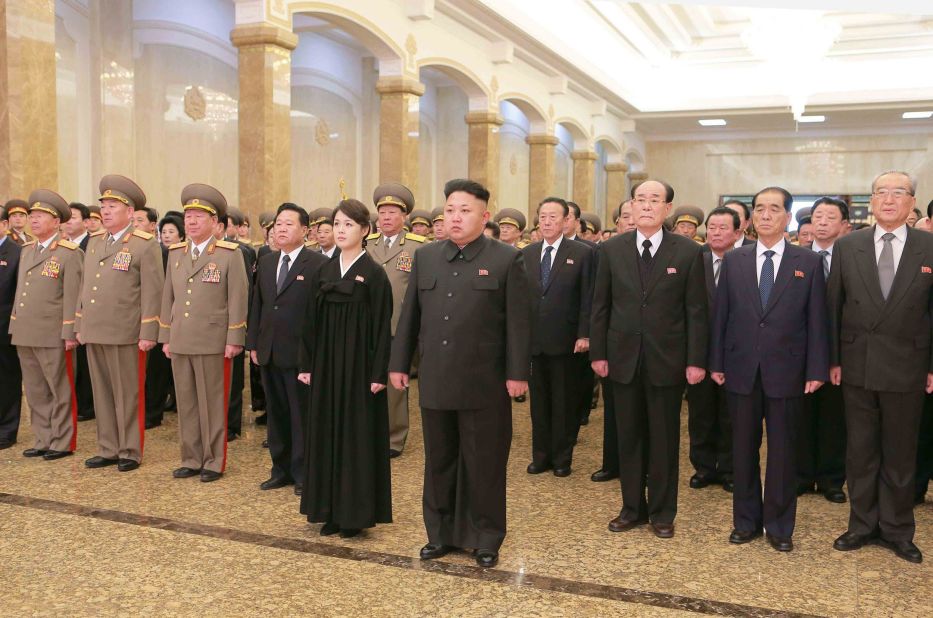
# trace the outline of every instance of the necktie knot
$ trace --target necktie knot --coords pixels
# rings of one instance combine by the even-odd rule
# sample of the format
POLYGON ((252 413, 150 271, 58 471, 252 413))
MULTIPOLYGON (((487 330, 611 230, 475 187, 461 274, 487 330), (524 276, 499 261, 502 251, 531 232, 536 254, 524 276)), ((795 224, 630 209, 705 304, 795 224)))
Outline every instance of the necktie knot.
POLYGON ((764 252, 764 254, 767 259, 771 259, 776 253, 776 252, 772 250, 768 250, 764 252))
POLYGON ((290 256, 287 254, 285 254, 283 258, 283 261, 286 265, 289 264, 290 260, 290 256))
POLYGON ((817 253, 823 257, 825 258, 826 257, 830 254, 829 253, 827 250, 821 250, 817 253))
POLYGON ((643 248, 650 251, 651 246, 652 248, 652 243, 650 239, 645 239, 642 244, 643 248))
POLYGON ((547 246, 545 249, 545 254, 548 255, 551 253, 554 247, 552 246, 547 246))
POLYGON ((881 236, 882 240, 886 243, 890 243, 895 237, 893 233, 886 233, 881 236))

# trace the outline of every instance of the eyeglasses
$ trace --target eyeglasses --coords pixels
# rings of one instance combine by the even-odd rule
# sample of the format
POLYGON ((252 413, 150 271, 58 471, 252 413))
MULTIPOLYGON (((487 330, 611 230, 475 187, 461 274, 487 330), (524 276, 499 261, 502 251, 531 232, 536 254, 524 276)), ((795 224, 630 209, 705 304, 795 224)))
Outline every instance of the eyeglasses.
POLYGON ((903 199, 909 195, 913 197, 913 193, 905 189, 895 189, 893 190, 883 189, 872 192, 872 196, 881 199, 885 199, 890 196, 898 200, 903 199))
POLYGON ((634 203, 640 206, 648 204, 652 206, 657 206, 661 204, 666 203, 664 200, 658 198, 652 199, 638 198, 634 198, 634 203))

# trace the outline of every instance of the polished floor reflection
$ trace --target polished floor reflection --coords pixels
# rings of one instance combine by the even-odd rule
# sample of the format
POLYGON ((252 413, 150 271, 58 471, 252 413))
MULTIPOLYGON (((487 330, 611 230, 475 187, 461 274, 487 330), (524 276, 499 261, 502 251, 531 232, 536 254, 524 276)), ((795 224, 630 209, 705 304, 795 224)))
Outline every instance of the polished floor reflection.
MULTIPOLYGON (((680 504, 675 539, 657 540, 647 528, 611 535, 605 524, 618 513, 620 497, 617 483, 592 484, 588 474, 598 467, 601 411, 581 433, 572 475, 565 479, 524 473, 530 454, 530 426, 527 403, 514 407, 515 435, 509 473, 509 531, 497 569, 483 572, 467 554, 452 554, 436 562, 419 562, 417 552, 425 540, 420 515, 423 451, 417 413, 405 455, 393 461, 394 524, 380 526, 354 539, 324 538, 298 512, 298 500, 289 488, 261 493, 257 485, 268 476, 268 453, 260 446, 266 430, 244 421, 244 437, 230 444, 228 473, 217 483, 172 479, 171 470, 178 465, 177 428, 173 413, 162 427, 147 432, 143 467, 130 473, 84 469, 83 459, 94 454, 94 422, 80 424, 77 456, 51 462, 23 458, 20 453, 32 443, 27 420, 18 445, 0 453, 0 586, 4 591, 0 614, 145 615, 414 615, 665 615, 686 612, 722 615, 933 616, 933 565, 910 565, 877 546, 846 554, 831 550, 832 539, 845 529, 848 508, 809 494, 800 500, 794 553, 778 554, 762 540, 738 548, 726 542, 731 526, 731 496, 718 487, 690 490, 684 417, 680 504)), ((917 507, 917 545, 933 553, 933 503, 917 507)))

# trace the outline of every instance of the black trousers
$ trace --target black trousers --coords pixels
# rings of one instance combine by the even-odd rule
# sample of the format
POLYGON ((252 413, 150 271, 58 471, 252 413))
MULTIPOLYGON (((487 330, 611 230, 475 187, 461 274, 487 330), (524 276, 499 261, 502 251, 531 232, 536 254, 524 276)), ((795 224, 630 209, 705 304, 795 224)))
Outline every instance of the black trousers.
POLYGON ((265 392, 268 418, 267 425, 269 451, 272 461, 271 478, 290 480, 299 485, 304 485, 304 422, 304 416, 310 394, 310 388, 297 380, 298 371, 294 368, 281 368, 271 365, 261 367, 262 379, 267 387, 265 392))
POLYGON ((245 374, 246 352, 243 351, 232 359, 231 374, 231 384, 227 416, 227 432, 241 435, 242 429, 243 393, 245 382, 245 374))
POLYGON ((842 488, 845 482, 846 427, 842 387, 826 383, 815 393, 804 397, 797 442, 798 458, 797 468, 799 484, 805 486, 817 485, 820 491, 842 488))
POLYGON ((531 398, 532 442, 532 462, 538 465, 551 465, 555 468, 570 467, 575 439, 579 425, 576 402, 580 385, 573 355, 542 355, 533 355, 530 385, 531 398))
POLYGON ((654 386, 640 369, 631 383, 625 384, 611 381, 618 436, 619 467, 623 504, 621 515, 627 519, 648 519, 653 523, 672 524, 677 512, 679 457, 680 414, 683 386, 654 386))
POLYGON ((15 346, 0 344, 0 441, 15 443, 17 439, 21 415, 22 389, 22 374, 18 354, 15 346))
POLYGON ((506 474, 512 434, 511 402, 504 388, 500 400, 488 408, 469 410, 451 410, 421 409, 425 451, 425 471, 423 497, 423 514, 429 542, 463 548, 498 550, 506 536, 506 474))
POLYGON ((688 407, 689 457, 692 464, 698 475, 721 480, 731 480, 733 475, 732 430, 725 390, 717 384, 707 375, 700 383, 688 386, 686 396, 688 407))
POLYGON ((791 398, 770 398, 764 393, 759 372, 750 395, 727 393, 733 432, 734 485, 733 498, 733 526, 738 531, 753 531, 763 527, 775 537, 790 538, 794 532, 797 500, 796 453, 795 442, 803 396, 791 398), (763 492, 761 480, 760 453, 764 421, 767 428, 767 466, 763 492))
POLYGON ((147 353, 145 392, 145 420, 147 424, 154 423, 161 423, 168 397, 172 376, 171 361, 164 354, 161 346, 157 346, 147 353))
POLYGON ((927 492, 930 481, 933 480, 933 395, 927 395, 924 402, 923 415, 920 427, 919 434, 915 480, 915 498, 921 501, 927 492))
POLYGON ((619 466, 619 456, 618 449, 619 441, 614 404, 614 391, 611 380, 603 377, 602 381, 603 403, 603 453, 601 470, 614 474, 618 474, 619 466))
POLYGON ((573 362, 576 368, 576 372, 579 387, 578 392, 574 395, 576 399, 577 419, 577 425, 574 436, 576 437, 584 420, 588 419, 590 414, 592 402, 594 385, 596 380, 595 374, 592 370, 588 352, 572 354, 573 362))
POLYGON ((918 436, 926 392, 922 390, 905 393, 871 391, 843 383, 847 434, 846 472, 850 503, 849 531, 859 534, 869 534, 879 529, 883 538, 889 541, 912 540, 915 532, 913 505, 918 436))
POLYGON ((265 392, 260 366, 253 363, 250 358, 250 376, 251 398, 251 407, 253 411, 265 411, 267 398, 265 392))
POLYGON ((95 414, 92 389, 89 370, 86 347, 85 345, 78 345, 75 351, 76 366, 75 367, 75 391, 78 416, 85 418, 95 418, 95 414))

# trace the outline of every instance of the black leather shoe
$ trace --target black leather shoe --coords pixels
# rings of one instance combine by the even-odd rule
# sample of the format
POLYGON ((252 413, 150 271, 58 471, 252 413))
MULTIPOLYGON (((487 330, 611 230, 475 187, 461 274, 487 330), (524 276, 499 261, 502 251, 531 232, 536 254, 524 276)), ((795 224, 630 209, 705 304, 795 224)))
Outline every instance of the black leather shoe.
POLYGON ((43 454, 43 460, 50 461, 60 459, 69 456, 73 455, 73 451, 63 451, 49 450, 43 454))
POLYGON ((161 426, 162 422, 163 421, 147 421, 145 424, 145 429, 147 430, 155 428, 161 426))
POLYGON ((554 476, 561 478, 568 477, 571 473, 571 469, 568 465, 567 467, 555 468, 553 472, 554 476))
POLYGON ((227 435, 227 441, 228 443, 236 440, 239 436, 237 433, 233 432, 228 432, 227 435))
POLYGON ((297 483, 294 487, 294 494, 297 496, 301 496, 303 492, 303 486, 298 484, 297 483))
POLYGON ((320 536, 330 536, 336 534, 341 531, 338 524, 330 522, 326 522, 320 530, 320 536))
POLYGON ((95 456, 88 459, 84 462, 85 467, 93 469, 116 465, 119 463, 119 459, 115 458, 107 458, 100 456, 95 456))
POLYGON ((619 478, 619 474, 617 471, 613 471, 604 469, 600 469, 595 472, 591 475, 591 481, 596 482, 605 482, 619 478))
POLYGON ((899 557, 909 562, 917 564, 922 563, 922 554, 918 547, 911 541, 889 541, 879 537, 878 544, 894 552, 899 557))
POLYGON ((752 541, 762 535, 762 530, 760 529, 752 531, 743 531, 734 529, 729 537, 729 542, 733 544, 744 544, 752 541))
POLYGON ((209 470, 203 468, 200 472, 200 482, 204 483, 216 481, 222 477, 223 473, 209 470))
POLYGON ((766 536, 769 542, 774 549, 780 552, 789 552, 793 550, 793 543, 791 538, 785 538, 774 536, 767 532, 766 536))
POLYGON ((734 481, 731 479, 724 479, 722 482, 722 487, 726 492, 733 493, 734 491, 734 481))
POLYGON ((475 559, 478 566, 485 568, 491 568, 496 566, 498 562, 498 552, 494 550, 484 549, 478 549, 475 554, 475 559))
POLYGON ((429 543, 424 545, 420 551, 420 560, 430 560, 442 557, 452 551, 454 548, 446 545, 429 543))
POLYGON ((45 455, 49 451, 45 449, 30 448, 23 451, 23 457, 40 457, 45 455))
POLYGON ((833 548, 838 551, 849 551, 858 550, 876 538, 876 535, 863 535, 848 531, 836 539, 833 544, 833 548))
POLYGON ((799 483, 797 489, 797 495, 802 496, 807 493, 812 493, 816 491, 814 483, 799 483))
POLYGON ((270 478, 263 482, 259 486, 261 490, 271 490, 285 487, 291 484, 291 482, 284 478, 270 478))
POLYGON ((638 526, 644 525, 648 523, 647 518, 633 520, 625 519, 620 515, 609 522, 608 527, 609 531, 614 532, 621 532, 629 530, 638 526))
POLYGON ((15 443, 15 441, 9 441, 3 440, 5 441, 0 441, 0 450, 4 450, 12 447, 15 443))
POLYGON ((351 538, 355 537, 361 533, 361 529, 341 529, 339 535, 342 538, 351 538))
POLYGON ((95 418, 95 414, 92 412, 88 413, 79 413, 77 416, 77 421, 82 422, 92 420, 95 418))
POLYGON ((841 489, 837 488, 833 488, 825 491, 823 494, 826 500, 830 502, 839 504, 844 503, 847 501, 846 495, 841 489))
POLYGON ((516 397, 515 396, 514 401, 520 403, 524 403, 526 400, 526 395, 520 395, 516 397))
POLYGON ((711 484, 715 482, 715 478, 711 476, 703 475, 696 473, 690 478, 689 484, 690 488, 695 489, 699 489, 707 487, 711 484))
POLYGON ((390 459, 398 458, 401 454, 401 452, 395 449, 390 449, 389 451, 389 455, 390 459))
POLYGON ((188 478, 196 476, 200 474, 201 470, 187 467, 181 467, 174 470, 172 474, 174 478, 188 478))
POLYGON ((137 461, 129 459, 120 459, 117 466, 119 472, 126 472, 134 470, 140 467, 140 463, 137 461))
POLYGON ((527 469, 527 473, 532 475, 539 474, 547 471, 551 469, 551 466, 547 464, 537 464, 533 462, 528 465, 527 469))

